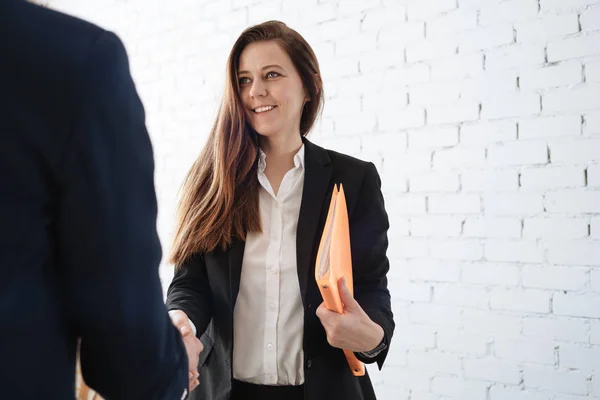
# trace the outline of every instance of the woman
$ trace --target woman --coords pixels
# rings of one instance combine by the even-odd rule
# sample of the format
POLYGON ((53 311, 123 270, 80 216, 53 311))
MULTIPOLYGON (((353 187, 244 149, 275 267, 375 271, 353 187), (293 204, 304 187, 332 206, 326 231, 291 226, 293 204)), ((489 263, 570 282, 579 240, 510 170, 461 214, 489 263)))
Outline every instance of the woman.
POLYGON ((223 100, 206 146, 190 171, 184 185, 171 261, 176 265, 176 273, 168 291, 167 305, 178 326, 195 328, 204 346, 199 360, 200 384, 190 398, 217 400, 266 399, 357 400, 376 399, 368 376, 354 377, 340 348, 352 349, 363 362, 383 364, 394 329, 386 276, 389 266, 386 255, 388 221, 380 188, 380 180, 374 165, 316 146, 306 139, 323 102, 323 92, 318 63, 312 49, 298 33, 276 20, 246 29, 235 43, 228 59, 226 88, 223 100), (326 310, 314 278, 315 259, 334 183, 342 183, 346 194, 350 222, 355 294, 354 300, 341 281, 339 286, 344 292, 345 313, 341 315, 326 310))

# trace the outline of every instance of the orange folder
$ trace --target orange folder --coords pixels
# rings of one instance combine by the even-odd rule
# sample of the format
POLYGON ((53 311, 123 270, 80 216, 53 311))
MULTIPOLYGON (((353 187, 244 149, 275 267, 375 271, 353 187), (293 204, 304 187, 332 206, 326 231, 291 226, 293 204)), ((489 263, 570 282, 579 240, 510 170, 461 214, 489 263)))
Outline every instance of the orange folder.
MULTIPOLYGON (((315 271, 315 278, 327 309, 343 314, 344 306, 341 301, 338 286, 338 279, 345 277, 348 289, 354 296, 353 283, 352 262, 350 241, 349 222, 346 201, 342 184, 339 190, 335 184, 323 233, 321 239, 317 255, 315 271)), ((365 365, 357 359, 353 352, 349 350, 343 350, 348 363, 354 376, 365 376, 365 365)))

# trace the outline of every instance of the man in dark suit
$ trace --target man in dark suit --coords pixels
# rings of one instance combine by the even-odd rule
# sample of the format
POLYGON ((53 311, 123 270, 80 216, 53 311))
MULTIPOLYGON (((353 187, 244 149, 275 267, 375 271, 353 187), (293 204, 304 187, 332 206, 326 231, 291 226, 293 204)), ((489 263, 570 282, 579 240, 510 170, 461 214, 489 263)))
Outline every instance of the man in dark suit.
MULTIPOLYGON (((180 334, 170 321, 163 302, 158 273, 161 251, 156 229, 156 199, 154 190, 152 149, 145 126, 143 108, 131 78, 124 46, 115 35, 83 21, 18 0, 1 0, 0 5, 0 321, 0 399, 73 399, 77 342, 80 337, 83 376, 87 384, 107 399, 183 399, 188 397, 188 357, 180 334)), ((189 359, 196 363, 201 344, 189 334, 185 340, 196 347, 189 359)))

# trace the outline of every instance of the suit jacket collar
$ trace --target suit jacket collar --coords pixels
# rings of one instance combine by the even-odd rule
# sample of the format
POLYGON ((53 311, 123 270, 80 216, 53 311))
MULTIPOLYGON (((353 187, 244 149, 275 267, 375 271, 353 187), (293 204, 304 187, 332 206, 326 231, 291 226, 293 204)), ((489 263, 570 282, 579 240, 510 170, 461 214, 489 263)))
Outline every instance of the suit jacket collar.
MULTIPOLYGON (((304 158, 305 174, 297 232, 296 252, 297 256, 297 269, 302 299, 304 305, 309 278, 309 272, 313 270, 316 254, 316 246, 318 246, 317 230, 323 216, 323 205, 329 193, 332 171, 330 158, 326 150, 314 144, 307 139, 303 137, 305 152, 304 158)), ((231 302, 233 310, 238 295, 239 289, 245 242, 241 240, 234 240, 228 252, 231 302)))

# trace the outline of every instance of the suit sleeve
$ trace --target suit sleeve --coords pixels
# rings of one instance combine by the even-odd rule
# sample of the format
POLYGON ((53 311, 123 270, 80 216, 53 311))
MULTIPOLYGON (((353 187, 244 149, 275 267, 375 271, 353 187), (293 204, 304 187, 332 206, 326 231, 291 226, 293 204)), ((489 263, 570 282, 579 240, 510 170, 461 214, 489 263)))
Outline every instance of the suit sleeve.
POLYGON ((381 370, 388 352, 395 325, 391 308, 391 298, 388 288, 387 273, 389 269, 389 263, 386 253, 388 245, 387 233, 389 226, 388 218, 384 205, 384 200, 381 190, 381 180, 374 165, 369 162, 359 193, 359 197, 350 218, 350 230, 354 277, 354 294, 357 301, 372 320, 383 328, 387 347, 375 357, 369 358, 357 353, 357 358, 366 363, 376 362, 381 370))
POLYGON ((206 329, 213 315, 213 303, 207 275, 206 266, 203 255, 196 254, 192 256, 175 271, 174 277, 168 289, 166 302, 168 310, 182 310, 190 319, 196 328, 196 335, 201 336, 206 329))
POLYGON ((158 271, 161 250, 156 228, 157 206, 153 180, 154 166, 151 144, 145 125, 144 110, 130 75, 126 52, 120 40, 112 33, 104 32, 92 46, 82 67, 72 73, 79 89, 60 168, 60 188, 56 226, 58 239, 57 254, 61 271, 65 299, 74 333, 81 338, 81 356, 83 377, 88 385, 107 399, 180 399, 187 397, 188 377, 187 356, 180 335, 171 323, 163 300, 158 271))

